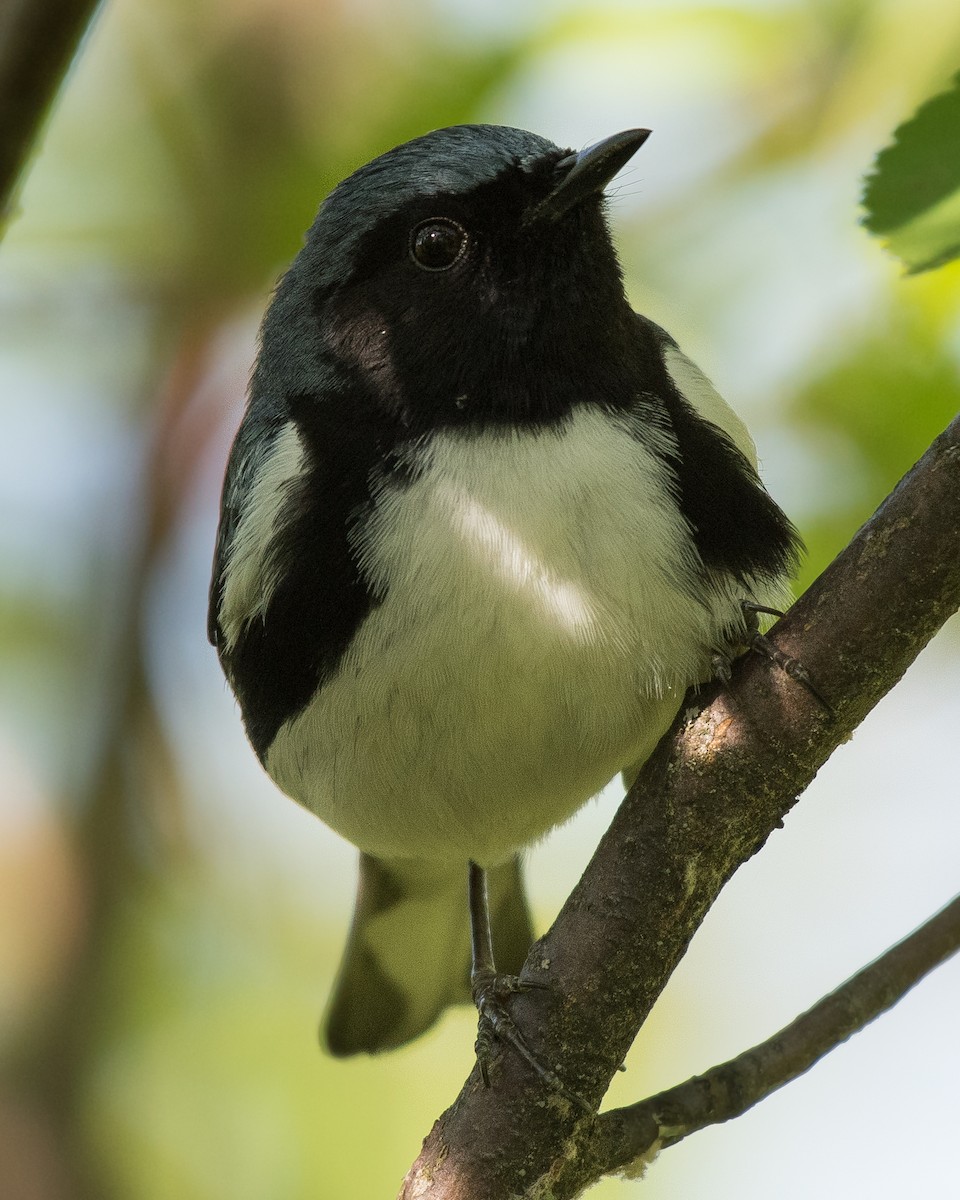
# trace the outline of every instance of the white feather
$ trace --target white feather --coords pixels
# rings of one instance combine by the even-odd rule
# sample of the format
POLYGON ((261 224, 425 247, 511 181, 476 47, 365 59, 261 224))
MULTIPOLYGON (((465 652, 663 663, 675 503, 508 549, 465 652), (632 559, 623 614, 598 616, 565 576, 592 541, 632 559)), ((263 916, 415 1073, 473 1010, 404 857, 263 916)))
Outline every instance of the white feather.
POLYGON ((671 378, 680 393, 702 417, 722 429, 755 469, 757 465, 756 449, 748 429, 741 419, 726 402, 700 368, 675 347, 667 346, 664 353, 664 363, 671 378))
POLYGON ((710 653, 721 644, 722 630, 738 620, 742 587, 720 580, 707 598, 691 579, 698 563, 693 542, 671 496, 670 480, 653 442, 668 436, 653 429, 629 430, 627 420, 584 407, 555 429, 474 434, 444 431, 425 444, 413 483, 383 486, 360 548, 363 570, 385 599, 362 624, 336 675, 300 714, 283 725, 267 753, 266 768, 280 787, 360 848, 382 857, 412 857, 493 864, 563 821, 623 767, 645 758, 675 714, 687 685, 710 674, 710 653))
POLYGON ((289 422, 278 435, 245 498, 243 511, 228 549, 223 575, 224 587, 219 613, 220 625, 227 648, 231 648, 247 624, 264 614, 280 577, 281 565, 270 561, 270 549, 292 490, 305 469, 305 452, 297 427, 289 422))

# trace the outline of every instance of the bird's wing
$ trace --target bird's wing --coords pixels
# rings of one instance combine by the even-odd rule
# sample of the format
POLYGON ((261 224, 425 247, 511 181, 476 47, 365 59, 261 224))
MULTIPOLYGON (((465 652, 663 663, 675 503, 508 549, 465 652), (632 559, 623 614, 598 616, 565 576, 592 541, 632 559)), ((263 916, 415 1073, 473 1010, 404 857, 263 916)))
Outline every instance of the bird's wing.
POLYGON ((801 548, 799 536, 787 517, 769 495, 758 476, 756 448, 745 425, 701 371, 680 349, 669 335, 649 319, 636 316, 649 390, 670 428, 674 446, 668 465, 675 475, 678 499, 705 567, 725 572, 746 583, 758 580, 780 580, 794 570, 801 548))

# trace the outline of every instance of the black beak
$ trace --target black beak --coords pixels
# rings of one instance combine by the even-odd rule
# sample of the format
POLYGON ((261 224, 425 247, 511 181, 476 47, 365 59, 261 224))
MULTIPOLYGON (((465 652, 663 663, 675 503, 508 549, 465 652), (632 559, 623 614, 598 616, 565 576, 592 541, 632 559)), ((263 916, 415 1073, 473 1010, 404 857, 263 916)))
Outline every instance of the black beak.
POLYGON ((652 133, 647 129, 633 129, 618 133, 588 147, 576 154, 570 154, 556 164, 559 181, 553 190, 530 212, 528 220, 556 220, 589 196, 598 194, 630 159, 652 133))

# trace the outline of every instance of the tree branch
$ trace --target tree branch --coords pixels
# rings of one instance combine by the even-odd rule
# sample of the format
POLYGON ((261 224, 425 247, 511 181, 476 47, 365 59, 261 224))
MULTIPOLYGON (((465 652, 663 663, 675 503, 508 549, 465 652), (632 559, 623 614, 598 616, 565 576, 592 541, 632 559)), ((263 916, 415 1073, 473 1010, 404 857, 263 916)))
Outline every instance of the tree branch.
POLYGON ((44 119, 84 31, 97 5, 97 0, 5 0, 0 13, 0 236, 6 227, 13 192, 44 119))
POLYGON ((960 949, 960 896, 944 909, 771 1038, 727 1062, 644 1101, 603 1114, 598 1120, 593 1149, 598 1177, 648 1159, 662 1149, 703 1128, 740 1116, 765 1097, 807 1071, 813 1064, 900 1000, 918 981, 960 949))
MULTIPOLYGON (((642 771, 553 927, 532 949, 524 973, 551 986, 515 997, 512 1011, 537 1053, 572 1089, 596 1105, 717 894, 736 869, 761 847, 838 744, 843 743, 960 603, 960 418, 948 429, 770 635, 783 652, 802 660, 836 711, 832 721, 808 692, 752 654, 738 663, 729 689, 706 689, 699 715, 682 714, 642 771)), ((541 1083, 509 1049, 499 1052, 488 1090, 473 1071, 455 1103, 436 1123, 404 1183, 403 1198, 494 1200, 520 1195, 558 1200, 576 1195, 598 1175, 597 1149, 603 1118, 585 1117, 541 1083)))

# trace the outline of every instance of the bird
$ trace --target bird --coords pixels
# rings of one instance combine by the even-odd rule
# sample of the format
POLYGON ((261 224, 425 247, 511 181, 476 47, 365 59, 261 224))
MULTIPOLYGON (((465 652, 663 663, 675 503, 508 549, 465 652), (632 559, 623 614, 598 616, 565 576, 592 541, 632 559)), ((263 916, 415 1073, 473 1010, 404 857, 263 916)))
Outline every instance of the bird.
POLYGON ((363 164, 329 193, 265 311, 246 408, 228 458, 210 589, 209 632, 257 758, 278 788, 359 849, 359 880, 352 926, 326 1015, 324 1041, 336 1056, 393 1049, 421 1035, 449 1005, 473 999, 499 1035, 533 936, 522 876, 522 853, 595 796, 619 772, 630 782, 680 710, 687 688, 707 681, 749 639, 752 611, 784 605, 802 546, 796 529, 760 481, 754 444, 745 425, 668 333, 630 306, 607 215, 606 186, 647 140, 649 129, 628 129, 576 152, 524 129, 470 123, 434 129, 363 164))

